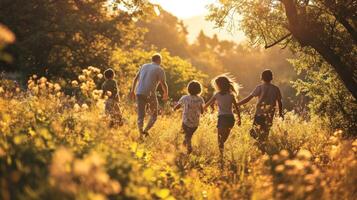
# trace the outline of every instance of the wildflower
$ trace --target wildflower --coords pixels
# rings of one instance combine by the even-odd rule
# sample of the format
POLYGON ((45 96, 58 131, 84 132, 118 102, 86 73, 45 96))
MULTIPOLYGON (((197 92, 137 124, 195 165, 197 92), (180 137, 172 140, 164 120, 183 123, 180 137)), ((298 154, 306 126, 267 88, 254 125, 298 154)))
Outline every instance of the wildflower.
POLYGON ((39 80, 40 83, 46 83, 47 82, 47 78, 43 77, 42 76, 39 80))
POLYGON ((28 83, 28 87, 31 91, 34 86, 34 83, 32 81, 29 85, 28 83))
POLYGON ((302 160, 307 160, 311 159, 312 155, 311 155, 310 151, 303 149, 299 151, 297 155, 298 158, 302 160))
POLYGON ((103 74, 99 74, 98 73, 97 78, 102 79, 103 78, 103 74))
POLYGON ((285 185, 283 184, 279 184, 277 187, 278 190, 281 191, 285 189, 285 185))
POLYGON ((92 163, 94 166, 98 167, 102 165, 103 163, 104 165, 104 159, 103 161, 102 157, 100 157, 97 153, 93 152, 92 152, 88 158, 88 161, 92 163))
POLYGON ((33 80, 34 79, 37 79, 37 75, 32 75, 33 80))
POLYGON ((95 193, 89 193, 89 200, 106 200, 106 197, 104 195, 95 193))
POLYGON ((283 159, 287 159, 289 156, 289 152, 286 150, 281 150, 280 153, 279 153, 282 158, 283 159))
POLYGON ((87 104, 82 104, 82 108, 85 110, 89 108, 87 104))
POLYGON ((278 162, 280 160, 279 155, 273 155, 272 159, 274 162, 278 162))
POLYGON ((318 157, 316 157, 314 161, 317 163, 320 162, 320 158, 318 157))
POLYGON ((77 113, 80 109, 80 106, 76 103, 73 108, 77 113))
POLYGON ((357 147, 357 139, 355 139, 352 144, 353 147, 357 147))
POLYGON ((20 88, 17 87, 15 90, 18 94, 20 92, 20 88))
POLYGON ((335 145, 332 145, 331 148, 330 152, 330 156, 333 158, 337 156, 335 155, 337 155, 339 151, 339 147, 335 145))
POLYGON ((95 178, 97 182, 102 183, 108 183, 108 182, 110 179, 109 175, 106 173, 102 171, 99 172, 98 171, 95 175, 95 178))
POLYGON ((111 181, 111 188, 114 194, 115 193, 119 193, 121 189, 121 188, 120 184, 116 181, 111 181))
POLYGON ((55 83, 54 86, 54 90, 57 92, 61 90, 61 86, 57 83, 55 83))
POLYGON ((287 188, 288 193, 289 192, 293 192, 294 191, 294 187, 291 185, 290 184, 287 188))
POLYGON ((284 165, 278 165, 275 169, 276 172, 279 173, 283 172, 285 168, 284 165))
POLYGON ((75 80, 74 79, 71 83, 71 84, 73 87, 77 87, 78 86, 78 82, 75 80))
POLYGON ((310 185, 306 187, 305 186, 305 191, 308 192, 312 192, 314 190, 314 186, 310 185))
POLYGON ((87 85, 85 84, 87 83, 82 83, 80 88, 81 88, 82 91, 87 91, 88 89, 87 85))
POLYGON ((332 144, 338 144, 338 138, 335 136, 331 136, 329 139, 329 140, 331 143, 332 144))
POLYGON ((59 147, 55 152, 52 159, 52 163, 50 167, 50 172, 52 176, 59 177, 63 176, 69 170, 65 166, 69 164, 73 159, 73 155, 71 151, 63 147, 59 147))
POLYGON ((39 88, 42 90, 46 89, 46 84, 45 83, 41 83, 40 85, 39 83, 39 88))
POLYGON ((86 79, 84 75, 79 75, 78 78, 80 81, 85 81, 86 79))
POLYGON ((90 71, 86 69, 85 69, 81 71, 84 72, 82 73, 88 76, 91 74, 91 71, 90 71))
POLYGON ((34 86, 32 89, 32 91, 34 94, 38 94, 39 90, 39 87, 38 86, 34 86))
POLYGON ((93 70, 97 73, 100 73, 102 71, 98 68, 96 68, 93 70))
POLYGON ((0 94, 4 93, 4 91, 3 87, 0 87, 0 94))
POLYGON ((77 160, 74 162, 73 171, 76 175, 83 176, 88 175, 90 171, 90 165, 86 162, 82 160, 77 160))
POLYGON ((316 176, 315 176, 312 174, 308 174, 304 176, 304 180, 305 182, 310 184, 314 184, 316 180, 316 176))

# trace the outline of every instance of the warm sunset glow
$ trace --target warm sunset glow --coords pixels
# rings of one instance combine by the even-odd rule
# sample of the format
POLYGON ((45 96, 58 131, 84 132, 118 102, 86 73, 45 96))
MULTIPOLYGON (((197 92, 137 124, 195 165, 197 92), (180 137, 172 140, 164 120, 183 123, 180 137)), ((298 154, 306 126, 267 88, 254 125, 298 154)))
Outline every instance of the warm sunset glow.
POLYGON ((150 0, 150 2, 155 3, 160 5, 166 10, 170 12, 176 16, 182 19, 190 18, 190 17, 207 14, 208 11, 206 7, 208 5, 215 2, 215 0, 150 0))

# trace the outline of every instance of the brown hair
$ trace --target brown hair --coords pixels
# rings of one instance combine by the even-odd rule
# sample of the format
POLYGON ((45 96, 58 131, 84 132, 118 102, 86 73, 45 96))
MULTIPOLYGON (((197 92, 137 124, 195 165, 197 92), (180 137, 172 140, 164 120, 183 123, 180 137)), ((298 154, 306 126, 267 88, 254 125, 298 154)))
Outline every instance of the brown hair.
POLYGON ((269 69, 267 69, 263 71, 261 75, 261 79, 266 82, 271 82, 273 79, 273 74, 271 70, 269 69))
POLYGON ((194 80, 190 82, 189 83, 187 87, 188 93, 191 95, 199 95, 201 93, 202 89, 202 88, 201 84, 197 81, 194 80))
POLYGON ((110 68, 104 71, 104 75, 106 79, 110 79, 114 77, 115 73, 113 69, 110 68))
POLYGON ((212 80, 212 84, 216 91, 221 93, 224 94, 230 93, 236 96, 238 96, 239 85, 234 81, 234 79, 229 77, 228 74, 224 74, 218 76, 212 80))

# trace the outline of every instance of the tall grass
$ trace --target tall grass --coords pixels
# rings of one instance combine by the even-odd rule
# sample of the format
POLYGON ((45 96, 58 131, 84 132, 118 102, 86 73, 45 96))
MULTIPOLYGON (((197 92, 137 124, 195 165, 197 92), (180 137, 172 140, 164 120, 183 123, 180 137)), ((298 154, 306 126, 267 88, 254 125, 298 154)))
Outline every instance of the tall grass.
POLYGON ((199 128, 193 137, 193 154, 187 155, 183 144, 183 136, 181 130, 181 113, 173 113, 166 106, 147 139, 140 141, 136 125, 135 103, 123 101, 121 106, 125 120, 124 126, 117 128, 109 128, 108 120, 103 111, 103 100, 96 96, 95 87, 85 81, 95 76, 86 76, 79 80, 78 87, 86 83, 75 96, 65 96, 62 91, 63 87, 44 79, 35 78, 29 82, 29 89, 24 91, 2 85, 0 97, 0 197, 5 200, 16 199, 238 199, 356 199, 357 161, 357 140, 341 140, 341 131, 331 132, 328 127, 321 126, 319 118, 313 117, 307 120, 293 113, 288 113, 285 120, 275 119, 265 153, 256 148, 254 139, 249 136, 251 121, 249 114, 243 114, 242 126, 234 128, 225 146, 225 163, 223 169, 220 168, 216 128, 216 113, 204 113, 199 128))

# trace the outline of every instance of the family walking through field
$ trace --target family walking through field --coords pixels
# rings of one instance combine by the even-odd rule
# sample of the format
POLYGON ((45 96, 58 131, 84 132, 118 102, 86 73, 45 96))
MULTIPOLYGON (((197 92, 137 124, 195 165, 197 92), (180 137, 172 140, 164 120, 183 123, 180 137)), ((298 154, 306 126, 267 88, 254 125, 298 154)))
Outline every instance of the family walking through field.
MULTIPOLYGON (((252 98, 257 97, 258 99, 252 127, 250 134, 257 142, 258 148, 263 149, 264 145, 268 138, 270 128, 272 124, 277 105, 278 106, 279 116, 283 118, 282 100, 282 96, 279 88, 270 82, 273 80, 272 71, 267 69, 262 72, 261 77, 262 83, 257 86, 247 97, 240 101, 237 101, 238 91, 239 88, 237 83, 227 75, 220 75, 213 79, 212 82, 215 92, 206 104, 200 95, 202 90, 202 86, 200 82, 193 80, 187 84, 187 95, 182 96, 173 108, 175 111, 181 108, 183 109, 182 120, 182 130, 185 135, 184 144, 187 148, 188 155, 192 152, 192 147, 191 140, 193 135, 198 128, 201 115, 211 106, 218 105, 217 130, 218 138, 218 142, 221 158, 223 158, 224 146, 235 124, 241 126, 241 119, 239 107, 249 102, 252 98)), ((141 138, 149 137, 149 132, 156 122, 158 115, 159 105, 156 91, 159 85, 163 90, 162 99, 165 101, 169 99, 169 93, 164 69, 161 66, 162 58, 160 54, 154 54, 151 59, 153 62, 145 64, 140 68, 133 81, 130 93, 130 98, 137 101, 137 124, 141 138), (146 125, 144 125, 146 112, 149 111, 150 117, 146 125)), ((122 115, 120 111, 119 104, 118 86, 114 79, 115 73, 111 68, 103 72, 106 79, 102 86, 103 94, 111 93, 110 97, 106 100, 105 107, 106 113, 110 116, 111 126, 122 125, 122 115)))

